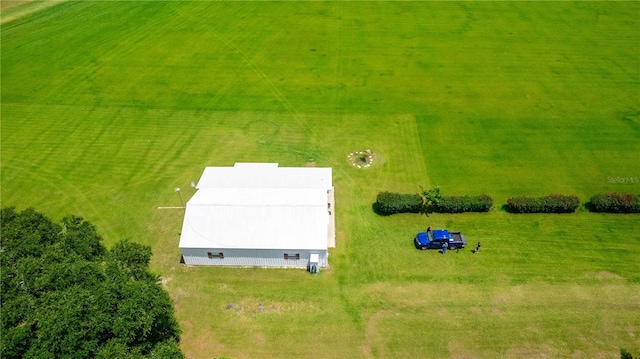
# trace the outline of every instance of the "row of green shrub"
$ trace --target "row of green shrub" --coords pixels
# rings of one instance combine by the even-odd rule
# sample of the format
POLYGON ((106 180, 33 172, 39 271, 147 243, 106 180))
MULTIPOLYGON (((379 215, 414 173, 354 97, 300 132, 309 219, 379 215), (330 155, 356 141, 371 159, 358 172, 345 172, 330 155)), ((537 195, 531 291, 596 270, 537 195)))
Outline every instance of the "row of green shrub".
POLYGON ((390 192, 382 192, 378 194, 376 202, 374 205, 374 210, 378 213, 384 215, 389 215, 399 213, 418 213, 422 211, 424 207, 423 198, 418 194, 405 194, 390 192))
POLYGON ((452 213, 475 212, 488 212, 493 204, 493 200, 488 194, 484 194, 477 196, 442 196, 436 205, 434 205, 434 212, 443 213, 452 213))
POLYGON ((438 196, 436 200, 426 200, 419 194, 405 194, 390 192, 382 192, 378 194, 374 209, 378 213, 384 215, 389 215, 399 213, 411 213, 428 212, 451 213, 476 212, 485 212, 489 211, 493 204, 493 199, 489 196, 485 194, 477 196, 438 196))
MULTIPOLYGON (((528 197, 522 196, 509 198, 507 202, 506 210, 513 213, 574 213, 580 206, 580 201, 578 197, 555 194, 539 197, 528 197)), ((592 212, 623 213, 640 213, 640 195, 625 193, 614 193, 597 194, 591 197, 589 202, 585 204, 585 207, 592 212)))
POLYGON ((580 205, 580 199, 576 196, 568 196, 557 194, 553 194, 540 197, 534 197, 520 196, 508 198, 507 202, 506 211, 513 213, 573 213, 580 205))
MULTIPOLYGON (((450 213, 477 212, 488 212, 493 204, 493 199, 487 194, 476 196, 441 196, 438 188, 418 194, 405 194, 390 192, 382 192, 378 194, 374 208, 377 213, 384 215, 389 215, 397 213, 412 213, 427 212, 450 213)), ((573 213, 582 205, 578 196, 570 195, 552 194, 539 197, 523 196, 509 197, 504 208, 510 213, 573 213)), ((593 195, 586 207, 593 212, 624 213, 640 213, 640 195, 624 193, 607 193, 593 195)))
POLYGON ((640 213, 640 195, 638 195, 627 193, 619 193, 615 192, 613 193, 597 194, 591 197, 589 206, 591 211, 596 212, 621 213, 640 213))

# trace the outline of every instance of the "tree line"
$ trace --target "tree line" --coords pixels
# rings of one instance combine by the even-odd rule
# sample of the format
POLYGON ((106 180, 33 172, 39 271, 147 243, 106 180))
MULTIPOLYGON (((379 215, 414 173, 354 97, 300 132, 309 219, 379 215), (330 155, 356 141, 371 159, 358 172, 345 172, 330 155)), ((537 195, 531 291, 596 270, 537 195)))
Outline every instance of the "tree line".
POLYGON ((12 207, 4 207, 0 213, 0 276, 1 302, 0 316, 1 358, 185 358, 178 345, 180 332, 170 297, 159 284, 159 277, 149 271, 148 265, 152 253, 150 247, 129 241, 121 241, 108 250, 102 245, 102 239, 94 225, 77 216, 66 216, 59 225, 32 208, 20 212, 12 207))

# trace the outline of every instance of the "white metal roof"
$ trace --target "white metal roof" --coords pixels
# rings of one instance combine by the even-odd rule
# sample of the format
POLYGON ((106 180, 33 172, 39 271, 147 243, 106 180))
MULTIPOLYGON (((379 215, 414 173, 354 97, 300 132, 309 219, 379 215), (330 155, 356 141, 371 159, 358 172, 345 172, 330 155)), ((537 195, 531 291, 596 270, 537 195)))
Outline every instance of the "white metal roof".
POLYGON ((276 164, 236 164, 236 167, 207 167, 198 184, 198 191, 187 203, 180 242, 180 248, 233 248, 256 249, 326 249, 329 219, 327 204, 327 188, 331 188, 331 168, 278 168, 276 164))
POLYGON ((205 188, 197 191, 188 203, 193 206, 295 206, 322 206, 326 211, 327 207, 327 192, 323 189, 317 189, 295 188, 290 189, 280 188, 205 188))
POLYGON ((197 189, 206 188, 311 188, 323 188, 328 190, 332 188, 332 175, 331 168, 303 167, 278 167, 278 163, 237 163, 232 167, 206 167, 196 187, 197 189))

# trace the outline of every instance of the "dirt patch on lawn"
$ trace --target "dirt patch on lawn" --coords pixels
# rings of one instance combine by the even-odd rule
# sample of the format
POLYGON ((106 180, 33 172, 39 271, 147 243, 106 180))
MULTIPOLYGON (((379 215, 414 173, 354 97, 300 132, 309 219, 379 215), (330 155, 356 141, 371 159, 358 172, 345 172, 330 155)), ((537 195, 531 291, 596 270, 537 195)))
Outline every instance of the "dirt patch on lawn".
POLYGON ((465 347, 464 344, 456 340, 450 340, 448 343, 448 349, 449 353, 448 358, 451 359, 477 359, 482 358, 482 355, 478 353, 474 353, 472 348, 465 347))
POLYGON ((225 311, 231 311, 238 315, 246 314, 253 316, 266 313, 275 313, 280 314, 281 310, 281 305, 277 304, 278 303, 266 305, 262 303, 249 303, 242 301, 238 303, 233 302, 229 302, 225 307, 225 311))
POLYGON ((520 359, 533 358, 557 358, 562 356, 552 347, 548 345, 542 345, 535 347, 531 348, 527 347, 513 347, 508 350, 504 358, 516 358, 520 359))
POLYGON ((0 14, 4 11, 8 10, 9 9, 23 4, 33 2, 33 0, 25 0, 13 1, 7 0, 4 0, 0 1, 0 14))
POLYGON ((492 300, 492 305, 496 306, 498 305, 502 305, 512 300, 512 296, 509 293, 503 292, 495 295, 492 300))
POLYGON ((374 355, 373 345, 375 334, 377 330, 378 322, 387 315, 393 313, 389 310, 380 310, 371 316, 368 322, 365 333, 365 337, 362 349, 366 358, 372 358, 380 356, 385 356, 380 353, 374 353, 377 355, 374 355))
POLYGON ((623 284, 626 282, 624 278, 616 274, 610 272, 604 271, 602 271, 597 273, 596 278, 601 282, 611 283, 618 284, 623 284))
POLYGON ((2 0, 0 3, 2 4, 0 10, 0 24, 3 25, 7 23, 23 17, 48 8, 62 3, 68 0, 53 0, 40 2, 30 1, 6 1, 2 0), (10 9, 9 14, 5 13, 10 9))
POLYGON ((182 332, 181 338, 190 338, 188 348, 185 348, 184 339, 183 339, 181 347, 182 348, 186 358, 191 358, 214 357, 213 353, 224 353, 228 351, 228 348, 223 344, 217 341, 209 335, 203 335, 197 336, 195 328, 200 325, 195 325, 190 321, 181 321, 180 325, 182 332), (210 355, 202 356, 206 353, 211 353, 210 355))

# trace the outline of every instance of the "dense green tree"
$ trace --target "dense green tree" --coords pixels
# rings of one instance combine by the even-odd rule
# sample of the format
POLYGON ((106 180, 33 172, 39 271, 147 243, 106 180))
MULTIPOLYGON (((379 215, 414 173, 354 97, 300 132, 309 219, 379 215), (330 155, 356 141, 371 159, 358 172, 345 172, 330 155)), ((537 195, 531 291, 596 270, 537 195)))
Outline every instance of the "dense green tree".
POLYGON ((109 314, 102 311, 102 301, 99 294, 90 289, 86 289, 79 286, 74 286, 67 289, 47 292, 42 298, 36 312, 35 321, 37 329, 37 337, 33 342, 26 356, 34 358, 40 358, 52 352, 56 357, 75 358, 87 358, 92 356, 101 344, 101 340, 107 336, 109 331, 109 314))
POLYGON ((144 359, 144 357, 137 348, 131 348, 119 338, 115 338, 110 340, 100 347, 96 354, 95 359, 111 359, 115 358, 124 359, 144 359))
POLYGON ((628 351, 626 349, 622 348, 620 351, 621 355, 621 359, 633 359, 633 358, 632 354, 628 351))
POLYGON ((65 217, 60 226, 31 208, 20 212, 12 208, 2 208, 1 213, 0 252, 1 297, 0 316, 0 357, 5 358, 184 358, 178 346, 179 330, 170 298, 158 283, 158 277, 149 271, 148 266, 151 255, 150 247, 127 241, 119 242, 108 252, 102 245, 101 238, 93 225, 76 216, 65 217))
POLYGON ((118 243, 109 251, 109 260, 115 262, 127 275, 136 280, 145 280, 156 281, 158 277, 151 275, 147 269, 152 254, 150 247, 126 240, 118 243))
POLYGON ((181 352, 177 343, 173 339, 157 344, 151 353, 150 358, 155 359, 183 359, 184 357, 183 353, 181 352))
POLYGON ((36 212, 33 208, 29 208, 19 213, 18 214, 12 206, 1 210, 0 217, 2 240, 2 250, 6 253, 7 259, 13 260, 28 256, 40 256, 44 247, 58 241, 61 229, 59 225, 55 224, 51 220, 40 213, 36 212))
POLYGON ((28 326, 18 326, 16 327, 10 327, 2 331, 2 339, 0 342, 0 352, 4 358, 21 358, 24 352, 25 354, 30 347, 33 336, 33 330, 28 326))
POLYGON ((73 216, 68 216, 62 219, 63 226, 62 241, 66 250, 75 252, 76 253, 85 259, 89 260, 95 257, 100 256, 105 253, 105 249, 101 242, 102 239, 97 232, 95 226, 85 221, 81 217, 73 216))

